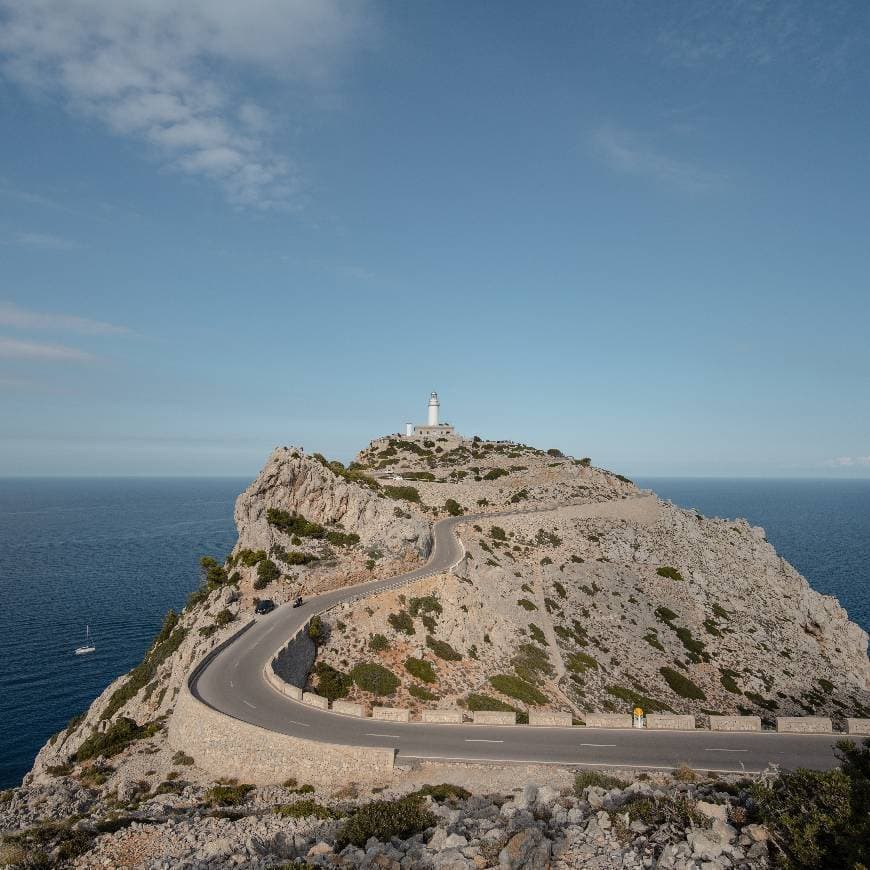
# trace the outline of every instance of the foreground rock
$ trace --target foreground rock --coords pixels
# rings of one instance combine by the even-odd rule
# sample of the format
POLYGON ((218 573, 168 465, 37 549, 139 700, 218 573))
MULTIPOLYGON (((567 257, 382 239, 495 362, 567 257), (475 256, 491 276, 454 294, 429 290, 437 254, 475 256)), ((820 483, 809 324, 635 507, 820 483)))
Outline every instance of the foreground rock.
POLYGON ((26 831, 5 839, 0 860, 23 866, 40 866, 40 860, 81 868, 112 867, 164 868, 285 867, 296 861, 311 867, 431 868, 441 870, 548 868, 760 868, 769 866, 767 829, 748 820, 746 782, 681 782, 668 778, 637 780, 629 785, 600 773, 581 773, 572 789, 528 782, 509 793, 473 793, 449 784, 375 797, 376 805, 347 791, 327 797, 306 787, 268 788, 238 796, 230 786, 219 792, 189 785, 176 794, 140 794, 126 804, 57 789, 51 809, 57 823, 54 832, 33 828, 33 806, 38 789, 18 791, 2 805, 2 827, 26 831), (58 823, 61 813, 88 811, 85 820, 58 823), (220 809, 218 795, 231 806, 220 809))

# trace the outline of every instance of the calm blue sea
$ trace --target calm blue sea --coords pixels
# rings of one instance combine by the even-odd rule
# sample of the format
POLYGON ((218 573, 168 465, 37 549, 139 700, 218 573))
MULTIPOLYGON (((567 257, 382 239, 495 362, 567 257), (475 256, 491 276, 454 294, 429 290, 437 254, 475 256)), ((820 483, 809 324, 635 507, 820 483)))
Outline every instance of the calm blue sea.
MULTIPOLYGON (((31 765, 34 754, 47 738, 85 708, 110 680, 139 662, 169 606, 178 608, 198 582, 197 564, 200 554, 225 555, 236 541, 232 517, 234 500, 249 481, 242 479, 10 479, 0 480, 0 619, 3 659, 0 668, 0 788, 16 784, 31 765), (77 658, 71 652, 83 640, 85 623, 90 623, 98 652, 77 658)), ((870 629, 870 481, 811 481, 644 478, 637 482, 682 506, 696 508, 706 515, 743 516, 766 528, 769 539, 820 591, 837 596, 857 622, 870 629)))
POLYGON ((139 662, 169 608, 183 606, 186 596, 198 583, 198 557, 206 552, 222 557, 234 544, 236 535, 232 518, 235 498, 251 481, 239 479, 127 479, 0 479, 0 690, 0 788, 16 784, 31 766, 33 757, 47 738, 89 705, 111 680, 139 662), (76 658, 72 650, 83 642, 86 622, 90 624, 97 652, 76 658))

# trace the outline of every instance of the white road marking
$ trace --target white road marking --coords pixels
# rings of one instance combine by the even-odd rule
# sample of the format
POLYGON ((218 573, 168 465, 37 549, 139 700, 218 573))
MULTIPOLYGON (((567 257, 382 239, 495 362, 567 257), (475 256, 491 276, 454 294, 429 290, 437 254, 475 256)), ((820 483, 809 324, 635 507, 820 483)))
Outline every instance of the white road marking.
POLYGON ((606 748, 615 747, 617 744, 609 744, 587 743, 580 743, 580 746, 589 747, 599 747, 606 748))
POLYGON ((288 723, 293 724, 299 725, 303 727, 310 727, 310 724, 306 723, 304 723, 294 720, 286 720, 288 723))
POLYGON ((496 743, 504 743, 503 740, 490 739, 476 738, 469 738, 464 741, 467 742, 473 742, 496 743))
POLYGON ((242 699, 245 704, 253 709, 256 709, 256 706, 253 704, 244 699, 242 699))
POLYGON ((724 752, 733 752, 737 753, 748 752, 748 749, 739 749, 717 748, 705 748, 704 752, 705 751, 724 752))
POLYGON ((387 738, 391 738, 400 739, 400 735, 387 734, 377 733, 366 733, 366 736, 382 737, 387 738))
POLYGON ((231 688, 234 688, 234 684, 233 681, 230 681, 229 684, 231 688))

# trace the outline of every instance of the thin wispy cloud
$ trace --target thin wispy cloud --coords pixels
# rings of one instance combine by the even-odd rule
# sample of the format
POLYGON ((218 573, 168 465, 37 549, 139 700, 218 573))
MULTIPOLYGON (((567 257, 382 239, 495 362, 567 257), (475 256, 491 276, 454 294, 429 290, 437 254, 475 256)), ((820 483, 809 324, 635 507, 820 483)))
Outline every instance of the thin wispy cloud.
POLYGON ((18 247, 27 248, 44 251, 69 251, 77 249, 79 246, 76 242, 54 234, 33 232, 20 232, 13 235, 9 243, 18 247))
POLYGON ((815 72, 826 78, 837 71, 844 71, 852 62, 866 57, 870 24, 870 5, 844 0, 827 0, 823 5, 813 0, 717 0, 701 3, 690 0, 672 7, 672 14, 662 22, 663 16, 658 16, 660 24, 657 46, 664 59, 672 64, 694 68, 711 64, 736 61, 754 66, 767 67, 785 61, 798 62, 798 68, 815 72))
POLYGON ((23 308, 13 303, 0 301, 0 326, 23 329, 46 330, 69 332, 86 335, 121 335, 130 334, 131 330, 127 327, 74 315, 40 312, 23 308))
POLYGON ((41 361, 87 362, 95 359, 94 355, 79 349, 59 344, 53 344, 0 337, 0 358, 41 361))
POLYGON ((314 84, 326 81, 339 60, 364 28, 364 4, 346 4, 333 0, 264 0, 251 4, 215 0, 67 0, 0 0, 0 10, 5 18, 0 33, 0 69, 9 78, 34 91, 61 99, 73 113, 101 120, 112 132, 144 144, 170 169, 217 184, 234 205, 261 208, 293 206, 300 183, 292 159, 279 152, 271 138, 274 113, 239 94, 237 82, 248 72, 278 78, 292 78, 314 84))
POLYGON ((603 125, 594 130, 591 136, 591 145, 594 151, 613 170, 620 173, 651 179, 663 185, 689 193, 706 193, 725 187, 725 176, 714 173, 692 163, 676 158, 653 147, 636 134, 624 129, 610 125, 603 125))

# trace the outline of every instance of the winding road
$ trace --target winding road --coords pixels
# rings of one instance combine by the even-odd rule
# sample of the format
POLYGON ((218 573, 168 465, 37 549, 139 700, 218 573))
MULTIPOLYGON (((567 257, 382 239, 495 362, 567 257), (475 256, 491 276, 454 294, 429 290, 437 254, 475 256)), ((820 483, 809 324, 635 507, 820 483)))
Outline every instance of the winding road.
MULTIPOLYGON (((405 574, 327 592, 306 601, 299 609, 286 604, 258 619, 192 672, 188 683, 193 696, 223 714, 273 731, 327 743, 395 748, 397 765, 421 760, 499 763, 515 763, 669 769, 683 763, 700 770, 757 772, 774 763, 786 768, 803 767, 827 769, 837 764, 832 748, 841 735, 782 734, 775 732, 733 733, 706 731, 659 731, 611 729, 399 723, 347 716, 318 709, 281 695, 265 681, 264 668, 279 648, 315 615, 342 604, 448 570, 461 559, 465 551, 454 529, 458 524, 476 520, 476 515, 446 518, 433 525, 433 550, 426 565, 405 574)), ((542 511, 534 510, 510 511, 510 515, 542 511)), ((483 514, 484 518, 507 514, 483 514)))

